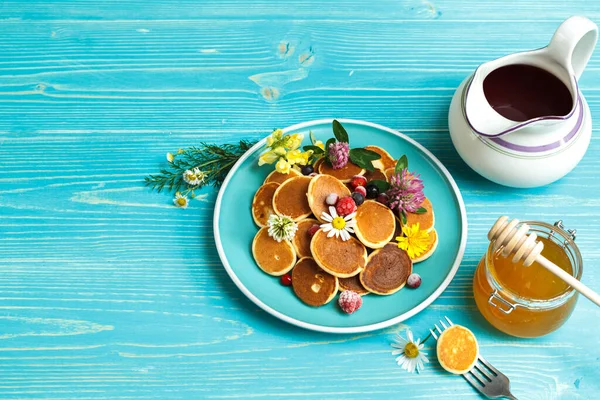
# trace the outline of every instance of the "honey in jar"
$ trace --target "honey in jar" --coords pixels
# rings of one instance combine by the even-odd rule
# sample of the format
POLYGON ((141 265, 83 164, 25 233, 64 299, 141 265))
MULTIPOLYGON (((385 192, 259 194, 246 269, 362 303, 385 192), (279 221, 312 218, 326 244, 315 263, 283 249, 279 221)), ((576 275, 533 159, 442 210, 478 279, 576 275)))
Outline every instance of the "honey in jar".
MULTIPOLYGON (((512 263, 512 254, 506 258, 501 255, 502 247, 494 252, 494 242, 491 242, 487 252, 480 262, 475 273, 473 285, 475 301, 482 315, 496 328, 510 335, 521 337, 538 337, 554 331, 564 324, 572 312, 577 298, 577 292, 537 262, 528 267, 523 266, 522 262, 512 263)), ((541 222, 527 222, 530 226, 530 231, 536 233, 539 241, 544 244, 542 255, 579 280, 582 273, 581 256, 571 233, 563 231, 562 225, 554 226, 541 222)))

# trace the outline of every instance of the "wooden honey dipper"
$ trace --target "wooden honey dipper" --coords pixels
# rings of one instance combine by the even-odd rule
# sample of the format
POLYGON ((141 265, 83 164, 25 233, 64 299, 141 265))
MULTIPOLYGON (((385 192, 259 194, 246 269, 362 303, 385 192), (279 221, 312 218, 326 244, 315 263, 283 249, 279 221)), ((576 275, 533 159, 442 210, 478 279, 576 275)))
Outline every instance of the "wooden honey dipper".
POLYGON ((524 223, 518 228, 516 228, 520 221, 516 219, 508 222, 509 217, 502 215, 496 222, 490 230, 487 236, 490 241, 495 240, 493 250, 496 251, 503 245, 502 256, 507 257, 514 252, 512 262, 516 263, 522 260, 525 267, 529 266, 535 261, 589 299, 600 307, 600 295, 589 288, 574 277, 541 255, 544 246, 542 242, 537 241, 537 235, 533 232, 529 234, 529 225, 524 223))

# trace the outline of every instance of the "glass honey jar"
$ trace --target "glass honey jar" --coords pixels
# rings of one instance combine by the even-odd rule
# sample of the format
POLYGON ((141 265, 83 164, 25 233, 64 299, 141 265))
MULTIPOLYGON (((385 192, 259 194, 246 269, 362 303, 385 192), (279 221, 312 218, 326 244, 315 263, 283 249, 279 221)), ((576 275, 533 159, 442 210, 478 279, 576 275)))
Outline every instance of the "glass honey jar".
MULTIPOLYGON (((578 292, 536 262, 528 267, 523 266, 522 262, 512 263, 512 255, 505 258, 501 255, 502 247, 494 252, 494 241, 492 241, 476 270, 473 283, 474 298, 481 313, 494 327, 510 335, 526 338, 538 337, 550 333, 564 324, 571 314, 576 304, 578 292)), ((541 254, 580 281, 582 274, 582 261, 580 251, 574 242, 576 230, 564 230, 561 220, 553 225, 537 221, 522 221, 530 226, 530 231, 535 233, 544 246, 541 254)))

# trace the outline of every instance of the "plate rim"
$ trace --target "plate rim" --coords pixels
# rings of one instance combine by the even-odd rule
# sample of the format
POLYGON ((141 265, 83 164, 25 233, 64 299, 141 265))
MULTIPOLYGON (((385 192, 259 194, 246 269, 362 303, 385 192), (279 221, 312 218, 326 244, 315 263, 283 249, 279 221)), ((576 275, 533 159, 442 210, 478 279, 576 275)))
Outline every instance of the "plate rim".
MULTIPOLYGON (((228 173, 222 184, 216 199, 213 217, 213 233, 218 254, 223 266, 231 279, 244 295, 263 310, 279 319, 296 326, 310 330, 329 333, 361 333, 379 330, 404 321, 422 311, 437 299, 449 285, 455 276, 463 259, 467 242, 468 226, 466 210, 461 193, 455 181, 446 168, 429 150, 415 140, 400 132, 382 125, 362 120, 335 118, 342 123, 361 125, 385 131, 406 140, 424 153, 441 171, 448 181, 457 199, 461 216, 462 230, 459 248, 450 271, 444 280, 430 296, 408 311, 395 317, 377 323, 350 327, 333 327, 305 322, 289 316, 274 309, 257 298, 242 282, 237 276, 229 264, 222 245, 218 224, 224 190, 239 167, 257 149, 263 147, 266 142, 266 137, 259 141, 241 156, 228 173)), ((324 118, 295 124, 282 129, 283 133, 300 130, 318 124, 332 123, 334 118, 324 118)))

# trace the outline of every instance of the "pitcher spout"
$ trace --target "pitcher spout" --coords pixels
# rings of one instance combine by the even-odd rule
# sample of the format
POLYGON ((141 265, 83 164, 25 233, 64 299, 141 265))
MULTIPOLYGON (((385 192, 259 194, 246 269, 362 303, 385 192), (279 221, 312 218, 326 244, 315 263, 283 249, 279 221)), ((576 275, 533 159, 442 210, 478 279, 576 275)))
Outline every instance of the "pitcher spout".
POLYGON ((467 122, 475 133, 487 137, 496 137, 504 135, 520 127, 519 122, 508 119, 499 114, 490 104, 486 96, 484 89, 484 81, 491 72, 507 64, 503 57, 481 65, 477 68, 466 86, 463 96, 463 108, 467 122))
POLYGON ((554 125, 572 117, 580 103, 577 79, 584 69, 597 42, 598 28, 593 22, 583 17, 571 17, 561 24, 547 47, 532 51, 513 54, 481 65, 474 73, 463 93, 463 109, 467 122, 475 133, 487 137, 498 137, 533 124, 554 125))

